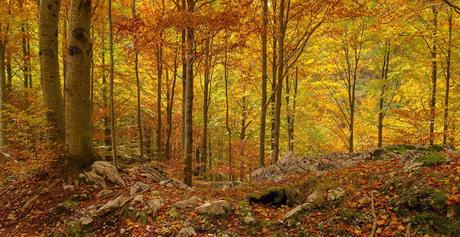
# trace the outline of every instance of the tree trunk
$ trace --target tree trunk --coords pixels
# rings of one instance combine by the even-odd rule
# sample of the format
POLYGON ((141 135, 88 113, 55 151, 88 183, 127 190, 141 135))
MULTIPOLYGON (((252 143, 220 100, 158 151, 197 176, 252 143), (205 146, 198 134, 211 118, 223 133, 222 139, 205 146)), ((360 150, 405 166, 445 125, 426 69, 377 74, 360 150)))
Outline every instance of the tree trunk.
POLYGON ((111 144, 112 158, 112 162, 115 163, 117 154, 116 135, 116 122, 114 104, 114 66, 113 43, 113 37, 112 14, 112 0, 108 0, 108 15, 109 37, 109 47, 110 65, 109 82, 110 90, 109 88, 110 106, 110 110, 111 132, 111 144))
MULTIPOLYGON (((134 35, 133 39, 134 51, 134 64, 135 72, 136 84, 137 106, 137 122, 139 141, 139 150, 141 159, 144 159, 143 138, 142 120, 141 115, 141 88, 139 74, 139 62, 138 56, 139 58, 139 52, 137 42, 138 41, 137 36, 137 32, 135 32, 134 35)), ((136 14, 136 0, 132 0, 132 17, 133 19, 137 17, 136 14)))
POLYGON ((157 72, 157 119, 156 140, 156 144, 157 160, 162 160, 162 127, 162 115, 161 106, 162 101, 161 99, 162 89, 162 85, 163 61, 162 63, 163 58, 162 53, 163 55, 163 49, 159 42, 156 47, 157 72))
MULTIPOLYGON (((185 89, 185 137, 184 150, 185 148, 184 157, 185 161, 184 174, 184 183, 192 187, 192 181, 193 169, 192 165, 193 159, 193 64, 195 56, 194 53, 195 40, 194 37, 194 29, 190 26, 188 26, 186 32, 187 30, 186 49, 186 66, 185 89)), ((188 11, 190 15, 194 12, 195 0, 187 0, 188 11)))
POLYGON ((433 43, 431 53, 432 66, 431 85, 431 92, 430 107, 429 130, 429 144, 432 145, 434 144, 435 134, 435 125, 436 105, 437 83, 437 26, 438 10, 436 6, 432 6, 433 16, 433 43))
POLYGON ((259 167, 265 167, 265 148, 266 126, 267 102, 267 82, 268 78, 267 71, 267 37, 268 15, 268 0, 263 0, 263 21, 261 39, 262 37, 262 51, 261 55, 262 59, 262 80, 261 97, 262 95, 261 102, 261 117, 260 124, 259 145, 259 167))
MULTIPOLYGON (((279 34, 273 33, 272 40, 272 73, 271 88, 270 105, 271 109, 270 112, 271 128, 270 133, 271 131, 270 137, 271 153, 271 157, 273 161, 274 148, 275 148, 274 140, 275 128, 275 106, 276 98, 275 93, 276 95, 277 73, 277 35, 279 34)), ((273 25, 276 26, 277 24, 276 10, 277 10, 276 6, 276 1, 272 1, 273 11, 273 25)))
POLYGON ((229 179, 231 180, 233 179, 232 175, 233 167, 232 146, 232 135, 229 123, 229 106, 228 85, 228 36, 225 36, 225 42, 224 63, 224 71, 225 91, 226 113, 225 122, 228 138, 228 144, 227 151, 229 170, 229 179))
POLYGON ((89 107, 90 103, 89 99, 90 95, 90 68, 92 45, 89 33, 91 25, 91 0, 72 0, 70 6, 70 11, 67 54, 68 56, 67 61, 66 90, 65 131, 66 136, 65 140, 66 156, 66 173, 68 178, 74 178, 83 167, 90 165, 94 157, 94 150, 92 142, 91 124, 89 107))
POLYGON ((384 95, 385 97, 386 82, 388 78, 388 74, 390 55, 390 43, 391 42, 387 41, 385 47, 385 52, 381 74, 382 85, 380 94, 379 103, 378 110, 379 108, 378 115, 378 147, 381 148, 383 144, 383 123, 385 115, 384 108, 385 104, 384 95))
POLYGON ((285 0, 280 0, 279 13, 279 19, 278 17, 279 25, 278 52, 277 75, 276 95, 275 110, 274 133, 274 147, 273 151, 272 162, 275 163, 278 161, 280 149, 280 142, 279 144, 280 136, 281 109, 282 95, 282 87, 284 72, 284 41, 286 30, 286 25, 287 21, 285 19, 285 0))
POLYGON ((211 69, 210 71, 212 60, 212 56, 210 52, 211 51, 212 43, 209 39, 205 39, 205 47, 204 51, 205 57, 205 65, 203 95, 203 120, 202 139, 201 143, 202 147, 202 158, 200 166, 200 170, 204 173, 206 172, 206 168, 208 151, 208 124, 209 100, 210 96, 209 93, 209 89, 211 81, 211 69))
MULTIPOLYGON (((169 160, 170 158, 171 160, 171 153, 172 149, 171 140, 173 126, 172 122, 173 116, 173 110, 176 86, 177 74, 177 50, 176 53, 174 60, 173 69, 173 79, 171 88, 169 88, 169 82, 168 80, 167 102, 167 106, 166 110, 167 116, 167 138, 165 146, 165 158, 169 160)), ((166 71, 166 79, 170 80, 169 79, 168 71, 166 71)))
POLYGON ((11 59, 11 53, 7 53, 6 56, 6 75, 7 79, 6 86, 6 90, 7 92, 11 92, 12 88, 13 75, 11 59))
POLYGON ((447 140, 449 135, 448 131, 449 127, 449 97, 451 73, 451 62, 452 46, 452 42, 453 20, 453 16, 451 8, 449 11, 449 18, 448 23, 449 21, 448 42, 447 56, 446 63, 446 83, 445 88, 444 109, 443 139, 443 143, 445 146, 448 142, 447 140))
POLYGON ((44 102, 47 108, 47 117, 48 121, 52 127, 51 135, 54 141, 63 142, 64 138, 64 117, 59 68, 58 39, 58 27, 60 4, 60 0, 41 0, 40 5, 39 35, 40 79, 42 86, 44 102))

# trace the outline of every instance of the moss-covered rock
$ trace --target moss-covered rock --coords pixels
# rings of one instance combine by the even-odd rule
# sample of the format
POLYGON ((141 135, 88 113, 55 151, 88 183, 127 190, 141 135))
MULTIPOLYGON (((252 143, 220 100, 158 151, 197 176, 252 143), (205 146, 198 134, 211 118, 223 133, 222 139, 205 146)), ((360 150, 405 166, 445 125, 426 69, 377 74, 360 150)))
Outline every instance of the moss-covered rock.
POLYGON ((434 232, 452 236, 460 236, 460 221, 456 220, 450 220, 446 217, 432 212, 423 212, 414 216, 411 220, 411 222, 421 227, 421 231, 428 233, 434 232))
POLYGON ((447 163, 447 158, 439 152, 437 151, 428 151, 422 156, 416 159, 416 162, 418 162, 422 163, 423 166, 427 166, 429 167, 445 163, 446 161, 447 163))

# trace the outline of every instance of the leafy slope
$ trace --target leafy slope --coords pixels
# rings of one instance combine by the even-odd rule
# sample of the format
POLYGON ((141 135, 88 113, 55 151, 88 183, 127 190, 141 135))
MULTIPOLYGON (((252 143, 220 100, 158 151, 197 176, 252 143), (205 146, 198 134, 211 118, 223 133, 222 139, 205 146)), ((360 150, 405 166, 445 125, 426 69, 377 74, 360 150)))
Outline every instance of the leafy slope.
POLYGON ((142 212, 140 204, 133 205, 127 212, 128 206, 104 216, 96 218, 89 226, 83 226, 79 221, 85 210, 93 205, 100 206, 121 194, 129 195, 129 189, 112 188, 113 193, 101 198, 94 196, 102 189, 89 185, 82 185, 71 191, 63 190, 62 181, 58 177, 56 169, 50 169, 41 172, 30 178, 15 182, 1 189, 0 236, 40 236, 46 233, 80 236, 85 234, 99 236, 104 234, 134 236, 175 236, 183 226, 193 226, 199 236, 298 236, 369 236, 374 221, 376 225, 375 232, 377 236, 399 236, 408 234, 459 236, 460 196, 459 188, 460 158, 456 152, 444 152, 444 156, 449 157, 450 161, 439 164, 435 162, 411 171, 404 170, 404 163, 397 159, 372 160, 349 167, 331 170, 320 174, 293 175, 277 182, 247 184, 232 188, 222 189, 212 188, 210 183, 198 183, 193 191, 180 190, 173 187, 166 187, 150 181, 143 177, 122 172, 123 178, 129 186, 138 181, 144 182, 152 187, 153 191, 144 193, 145 199, 160 197, 164 202, 162 207, 154 213, 142 212), (293 221, 281 222, 283 217, 293 206, 274 206, 248 203, 248 196, 263 193, 268 188, 273 186, 296 187, 309 187, 300 190, 305 196, 316 190, 326 191, 340 186, 345 192, 345 196, 339 201, 323 203, 312 211, 303 213, 293 221), (218 218, 200 215, 192 208, 178 209, 171 207, 177 202, 197 195, 201 202, 224 199, 231 202, 234 210, 230 215, 218 218), (70 212, 59 215, 49 213, 58 203, 67 202, 75 196, 84 198, 71 203, 70 212), (250 212, 256 221, 247 225, 244 220, 250 212), (371 205, 372 199, 375 203, 374 216, 371 205))

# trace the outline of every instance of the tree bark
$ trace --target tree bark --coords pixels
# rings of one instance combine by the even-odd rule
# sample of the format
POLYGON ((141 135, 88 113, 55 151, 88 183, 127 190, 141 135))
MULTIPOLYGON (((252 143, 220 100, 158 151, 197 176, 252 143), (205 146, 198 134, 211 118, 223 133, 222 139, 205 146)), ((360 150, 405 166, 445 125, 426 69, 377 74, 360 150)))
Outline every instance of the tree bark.
POLYGON ((230 128, 229 119, 229 110, 230 110, 229 106, 228 85, 228 38, 229 37, 225 36, 225 42, 224 63, 224 72, 225 90, 226 112, 225 122, 227 133, 228 138, 227 151, 229 170, 229 179, 232 180, 233 178, 232 174, 233 170, 233 166, 232 145, 232 132, 230 128))
POLYGON ((113 41, 113 37, 112 14, 112 0, 108 0, 108 15, 109 37, 109 49, 110 65, 109 82, 110 90, 109 88, 110 106, 110 110, 111 132, 111 144, 112 158, 112 162, 115 163, 116 161, 117 152, 116 135, 116 124, 114 100, 114 64, 113 41))
POLYGON ((429 129, 429 144, 432 145, 434 144, 435 134, 435 125, 436 105, 437 83, 437 29, 438 8, 435 6, 432 7, 433 17, 433 43, 431 51, 432 68, 431 83, 431 93, 430 106, 429 129))
MULTIPOLYGON (((193 63, 195 58, 194 51, 195 42, 194 35, 194 30, 192 26, 188 26, 186 30, 187 35, 186 44, 186 66, 185 89, 185 127, 184 158, 185 162, 184 173, 184 183, 192 187, 193 166, 192 168, 193 156, 193 63)), ((189 14, 192 14, 194 12, 195 4, 195 0, 187 0, 187 9, 189 14)))
POLYGON ((282 101, 282 87, 284 76, 284 42, 286 31, 287 22, 285 19, 285 0, 280 0, 279 11, 279 16, 278 20, 279 26, 278 51, 277 75, 276 96, 275 110, 274 133, 274 146, 272 160, 273 164, 277 162, 279 158, 280 148, 280 142, 279 144, 280 136, 281 109, 282 101))
POLYGON ((203 120, 202 139, 201 143, 202 147, 202 158, 200 166, 200 171, 204 173, 206 172, 206 168, 208 151, 208 135, 209 103, 210 96, 209 89, 211 81, 211 67, 212 59, 211 50, 212 44, 211 40, 207 39, 205 41, 205 47, 204 51, 205 57, 204 79, 203 96, 203 120))
POLYGON ((89 107, 90 105, 90 69, 92 45, 90 36, 91 18, 91 0, 72 0, 70 6, 70 11, 67 53, 68 57, 67 60, 66 91, 65 128, 66 168, 66 173, 68 178, 75 177, 82 168, 91 164, 94 157, 94 150, 92 142, 91 124, 89 107))
POLYGON ((59 68, 58 39, 58 27, 60 4, 60 0, 41 0, 40 5, 39 34, 40 79, 42 86, 44 102, 47 108, 47 117, 48 121, 52 127, 51 136, 55 142, 64 142, 64 117, 59 68))
POLYGON ((453 17, 452 10, 449 10, 449 18, 448 22, 449 26, 448 37, 448 47, 447 51, 446 68, 446 82, 445 89, 444 108, 443 141, 444 146, 448 143, 447 139, 448 141, 449 131, 448 133, 449 125, 449 96, 450 90, 451 68, 452 46, 452 41, 453 21, 453 17))
POLYGON ((390 55, 390 43, 388 40, 385 44, 385 51, 382 69, 381 72, 381 77, 382 83, 381 90, 379 98, 378 115, 378 147, 381 148, 383 144, 383 123, 385 115, 384 109, 385 105, 385 98, 384 100, 386 86, 386 82, 388 78, 388 74, 390 55))
POLYGON ((156 140, 156 144, 157 160, 162 160, 163 156, 162 155, 162 113, 161 108, 162 110, 161 102, 162 104, 161 96, 162 92, 163 62, 162 63, 163 57, 163 49, 159 42, 156 47, 157 72, 157 119, 156 140))
POLYGON ((267 104, 267 83, 268 79, 267 70, 267 37, 268 15, 268 0, 262 0, 263 8, 263 17, 262 32, 261 36, 262 40, 262 51, 261 55, 262 59, 262 71, 261 106, 260 134, 259 135, 259 167, 265 167, 265 148, 266 126, 267 104))
MULTIPOLYGON (((142 118, 141 117, 141 88, 139 74, 139 51, 137 43, 138 43, 137 32, 134 32, 133 42, 134 48, 134 64, 135 72, 136 84, 137 106, 137 122, 139 141, 139 150, 141 159, 144 159, 143 138, 142 118)), ((132 18, 136 18, 136 0, 132 0, 132 18)))

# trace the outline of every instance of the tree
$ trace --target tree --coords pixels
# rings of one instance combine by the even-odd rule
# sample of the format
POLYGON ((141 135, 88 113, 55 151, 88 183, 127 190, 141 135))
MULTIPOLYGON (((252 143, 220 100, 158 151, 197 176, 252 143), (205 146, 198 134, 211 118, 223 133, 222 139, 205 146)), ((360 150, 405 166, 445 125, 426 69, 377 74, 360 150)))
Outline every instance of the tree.
POLYGON ((65 89, 65 127, 66 175, 71 178, 75 176, 79 170, 86 166, 90 165, 94 157, 94 150, 92 142, 92 138, 90 114, 90 68, 92 51, 90 34, 91 24, 91 0, 72 0, 70 4, 70 15, 69 17, 67 55, 67 69, 65 89))
POLYGON ((114 164, 116 159, 117 154, 116 135, 116 122, 115 118, 114 97, 114 58, 113 45, 113 41, 112 6, 112 0, 108 0, 108 15, 109 37, 109 50, 110 62, 109 85, 110 89, 109 90, 110 109, 111 133, 111 142, 112 160, 114 164))
POLYGON ((262 28, 261 39, 262 39, 261 46, 262 70, 261 75, 262 73, 261 80, 262 78, 261 87, 261 107, 260 124, 259 145, 259 167, 265 167, 265 149, 266 127, 267 103, 267 83, 268 79, 267 68, 267 37, 268 15, 268 0, 262 0, 263 8, 262 24, 262 28))
MULTIPOLYGON (((194 53, 195 40, 194 39, 194 30, 192 26, 187 26, 186 31, 186 49, 185 62, 186 66, 185 81, 185 117, 185 131, 184 154, 185 165, 184 170, 184 183, 192 187, 192 179, 193 171, 192 173, 193 150, 193 75, 193 64, 195 56, 194 53)), ((195 7, 195 0, 187 0, 187 11, 189 15, 193 14, 195 7)))
POLYGON ((452 66, 451 68, 452 52, 452 41, 453 21, 453 17, 452 10, 449 10, 448 17, 448 39, 447 44, 448 44, 447 48, 446 69, 446 81, 445 88, 444 109, 443 134, 443 144, 446 145, 447 143, 449 124, 449 96, 451 84, 451 74, 452 66))
MULTIPOLYGON (((134 32, 133 40, 134 50, 134 65, 135 71, 136 85, 137 107, 137 122, 139 141, 139 150, 141 159, 144 159, 143 138, 142 122, 141 113, 141 88, 139 74, 139 59, 138 38, 138 33, 134 32)), ((133 20, 137 19, 136 6, 136 0, 133 0, 132 3, 132 12, 131 10, 133 20)))
POLYGON ((63 142, 64 138, 64 117, 59 68, 58 39, 58 27, 60 4, 60 0, 42 0, 40 4, 39 35, 39 39, 40 75, 40 79, 42 86, 44 102, 47 108, 47 119, 53 129, 51 133, 53 140, 63 142))

